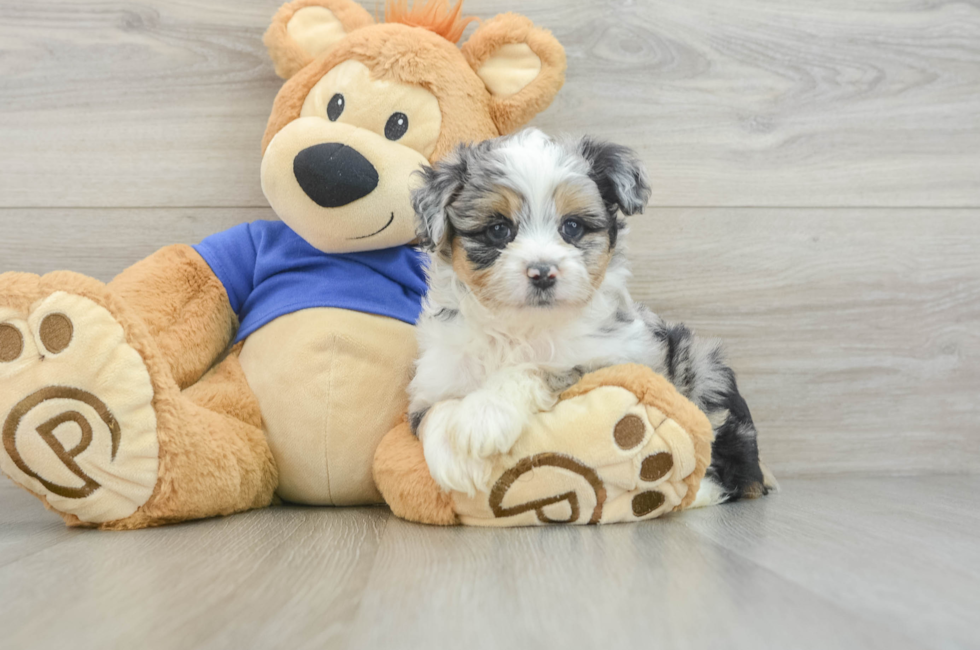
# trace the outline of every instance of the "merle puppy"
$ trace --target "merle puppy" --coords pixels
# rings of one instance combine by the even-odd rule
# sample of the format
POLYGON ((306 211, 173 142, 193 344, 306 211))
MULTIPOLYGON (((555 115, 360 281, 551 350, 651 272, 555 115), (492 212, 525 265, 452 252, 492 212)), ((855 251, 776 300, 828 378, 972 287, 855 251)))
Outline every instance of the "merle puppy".
POLYGON ((559 393, 588 371, 615 364, 640 362, 665 376, 709 417, 715 430, 712 462, 694 505, 706 505, 765 494, 775 483, 760 464, 753 421, 717 342, 697 338, 683 325, 667 323, 628 295, 627 282, 630 274, 623 244, 626 223, 621 216, 640 213, 651 195, 646 172, 631 149, 586 138, 559 142, 534 129, 471 146, 463 146, 423 173, 424 184, 412 196, 419 219, 419 240, 431 254, 428 298, 417 328, 421 353, 410 389, 412 426, 421 433, 425 456, 433 477, 443 488, 470 492, 488 487, 487 456, 508 451, 533 413, 553 407, 559 393))

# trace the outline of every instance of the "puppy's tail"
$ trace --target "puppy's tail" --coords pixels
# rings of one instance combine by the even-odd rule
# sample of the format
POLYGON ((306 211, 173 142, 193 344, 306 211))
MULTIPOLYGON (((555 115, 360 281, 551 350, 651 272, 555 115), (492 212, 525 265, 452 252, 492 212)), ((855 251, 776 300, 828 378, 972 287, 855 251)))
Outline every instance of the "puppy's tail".
POLYGON ((779 483, 773 474, 761 459, 759 464, 763 475, 763 486, 770 492, 776 492, 780 491, 779 483))
POLYGON ((781 487, 773 474, 760 459, 759 466, 763 479, 761 484, 757 483, 747 489, 739 496, 734 496, 728 492, 710 475, 705 476, 701 483, 695 500, 688 508, 698 508, 721 504, 725 503, 734 499, 746 498, 750 499, 760 497, 772 492, 778 492, 781 487))

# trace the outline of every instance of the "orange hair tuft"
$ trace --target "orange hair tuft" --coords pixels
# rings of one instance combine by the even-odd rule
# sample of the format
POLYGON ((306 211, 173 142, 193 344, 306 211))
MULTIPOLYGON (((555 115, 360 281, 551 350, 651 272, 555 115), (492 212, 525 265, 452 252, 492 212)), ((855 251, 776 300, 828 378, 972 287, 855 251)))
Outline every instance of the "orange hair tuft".
POLYGON ((408 0, 387 0, 385 8, 385 21, 389 23, 397 23, 424 28, 441 36, 453 43, 457 43, 470 23, 479 20, 475 17, 462 17, 462 10, 463 0, 459 0, 454 6, 450 7, 449 0, 414 0, 412 8, 408 8, 408 0))

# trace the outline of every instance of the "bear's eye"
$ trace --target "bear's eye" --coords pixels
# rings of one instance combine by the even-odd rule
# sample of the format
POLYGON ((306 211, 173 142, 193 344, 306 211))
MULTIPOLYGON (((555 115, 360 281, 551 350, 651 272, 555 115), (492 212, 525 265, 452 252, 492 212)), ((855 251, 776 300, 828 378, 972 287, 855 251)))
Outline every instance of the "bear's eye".
POLYGON ((337 93, 332 97, 327 106, 327 115, 330 121, 335 121, 340 117, 344 110, 345 106, 345 100, 343 94, 337 93))
POLYGON ((390 140, 396 141, 402 137, 407 132, 409 124, 408 118, 404 113, 396 112, 391 115, 388 120, 385 127, 385 137, 390 140))

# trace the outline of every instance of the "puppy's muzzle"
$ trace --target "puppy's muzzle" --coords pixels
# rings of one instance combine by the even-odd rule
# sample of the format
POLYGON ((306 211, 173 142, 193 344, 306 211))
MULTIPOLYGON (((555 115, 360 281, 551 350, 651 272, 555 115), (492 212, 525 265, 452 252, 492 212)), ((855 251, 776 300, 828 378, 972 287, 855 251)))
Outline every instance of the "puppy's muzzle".
POLYGON ((531 283, 535 288, 543 290, 551 288, 557 282, 558 274, 558 270, 556 266, 552 264, 542 263, 536 263, 528 266, 527 271, 527 275, 531 283))
POLYGON ((293 169, 297 182, 306 195, 318 205, 325 208, 334 208, 344 206, 368 195, 379 185, 379 175, 374 166, 356 150, 349 146, 338 143, 321 143, 303 149, 294 158, 293 169))

